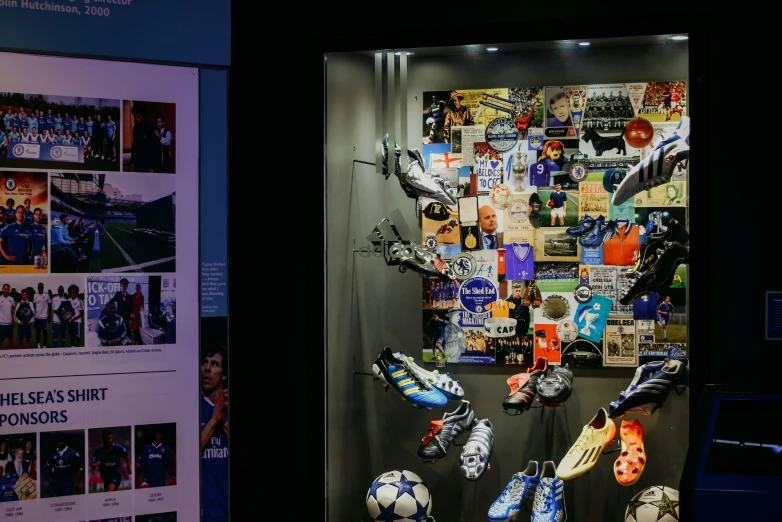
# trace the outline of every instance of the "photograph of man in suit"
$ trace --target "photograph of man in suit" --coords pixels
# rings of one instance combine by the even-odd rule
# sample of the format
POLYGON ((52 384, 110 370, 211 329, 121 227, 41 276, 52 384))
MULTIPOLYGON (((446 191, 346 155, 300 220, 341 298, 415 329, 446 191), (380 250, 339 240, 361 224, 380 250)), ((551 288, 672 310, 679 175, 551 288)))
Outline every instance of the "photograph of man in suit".
POLYGON ((479 222, 481 230, 481 234, 484 244, 484 249, 497 249, 502 247, 503 243, 503 232, 497 232, 498 224, 496 210, 490 205, 485 205, 479 208, 479 222))

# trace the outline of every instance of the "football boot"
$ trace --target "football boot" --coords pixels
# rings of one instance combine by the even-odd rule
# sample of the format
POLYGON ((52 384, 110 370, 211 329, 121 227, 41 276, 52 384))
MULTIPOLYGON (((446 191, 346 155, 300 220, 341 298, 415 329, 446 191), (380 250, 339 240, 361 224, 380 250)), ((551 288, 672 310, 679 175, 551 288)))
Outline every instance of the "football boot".
POLYGON ((593 468, 602 452, 613 442, 616 436, 616 427, 614 423, 609 417, 605 409, 600 408, 596 414, 588 424, 584 426, 581 434, 562 460, 557 468, 557 476, 563 480, 568 480, 576 478, 588 472, 593 468))
POLYGON ((689 375, 687 367, 688 361, 685 355, 672 344, 668 349, 668 358, 664 361, 656 361, 644 364, 637 369, 634 377, 629 386, 624 392, 620 392, 619 398, 610 404, 609 413, 610 418, 619 418, 629 412, 649 415, 662 406, 670 391, 676 387, 689 387, 689 375))
POLYGON ((579 237, 593 229, 596 223, 606 221, 603 215, 598 216, 596 219, 586 214, 580 221, 566 230, 566 234, 572 237, 579 237))
POLYGON ((600 217, 595 220, 594 226, 588 231, 579 237, 578 241, 583 247, 590 248, 598 248, 606 241, 610 240, 616 233, 616 224, 613 220, 606 221, 600 217))
POLYGON ((390 347, 385 347, 378 356, 372 370, 376 380, 381 380, 388 391, 388 387, 393 387, 408 401, 419 407, 428 408, 444 407, 447 403, 447 397, 422 377, 418 375, 408 362, 407 358, 397 359, 393 354, 390 347))
POLYGON ((417 453, 420 459, 426 462, 434 462, 445 456, 451 444, 457 436, 470 430, 474 420, 474 414, 469 401, 462 401, 460 405, 455 411, 444 413, 442 420, 433 420, 422 441, 417 453))
POLYGON ((684 226, 673 217, 669 222, 666 229, 662 231, 649 234, 645 237, 638 256, 634 266, 626 271, 627 275, 633 275, 640 272, 642 273, 649 269, 659 259, 658 249, 663 249, 665 242, 675 242, 685 245, 689 242, 689 234, 684 226))
POLYGON ((413 357, 406 356, 403 350, 394 354, 394 358, 401 359, 406 358, 409 365, 418 375, 427 381, 441 392, 449 400, 462 400, 464 396, 464 391, 460 384, 460 381, 455 381, 450 377, 450 373, 441 374, 438 370, 430 371, 420 367, 413 362, 413 357))
POLYGON ((488 419, 482 418, 478 418, 474 420, 472 430, 469 437, 462 450, 461 457, 461 470, 464 477, 469 480, 474 481, 480 479, 489 465, 489 461, 493 452, 494 442, 493 425, 488 419))
POLYGON ((541 293, 535 281, 531 279, 522 297, 522 306, 531 306, 534 308, 539 308, 543 302, 541 293))
POLYGON ((635 273, 630 279, 630 286, 621 290, 619 302, 623 305, 629 305, 641 296, 655 292, 662 293, 671 286, 678 266, 689 261, 689 249, 679 242, 665 242, 656 252, 657 258, 649 269, 635 273))
POLYGON ((497 522, 505 522, 514 520, 520 511, 525 502, 530 498, 534 498, 540 479, 540 467, 537 461, 529 461, 528 465, 524 472, 515 473, 512 477, 502 493, 499 497, 492 505, 488 513, 489 520, 497 522))
POLYGON ((531 518, 531 522, 561 522, 567 520, 567 514, 564 495, 564 482, 558 477, 557 468, 553 461, 546 461, 543 463, 540 481, 535 493, 531 518))
POLYGON ((689 159, 689 138, 685 139, 676 139, 667 142, 663 141, 648 156, 631 168, 620 184, 616 187, 611 203, 616 206, 620 205, 637 193, 648 190, 671 180, 675 167, 689 159))
POLYGON ((553 407, 558 407, 569 398, 572 392, 573 378, 573 373, 570 369, 568 363, 563 366, 557 366, 546 376, 539 380, 537 388, 537 401, 546 406, 553 407))
POLYGON ((503 399, 503 409, 506 414, 513 415, 519 415, 530 408, 535 398, 539 381, 545 374, 547 367, 547 359, 543 357, 538 357, 534 366, 528 369, 528 376, 524 385, 514 392, 511 385, 511 394, 503 399))
POLYGON ((621 452, 614 465, 614 473, 617 480, 622 486, 629 486, 635 483, 640 477, 645 467, 646 461, 646 456, 643 443, 644 437, 643 427, 638 419, 631 421, 622 421, 619 433, 621 441, 621 452))

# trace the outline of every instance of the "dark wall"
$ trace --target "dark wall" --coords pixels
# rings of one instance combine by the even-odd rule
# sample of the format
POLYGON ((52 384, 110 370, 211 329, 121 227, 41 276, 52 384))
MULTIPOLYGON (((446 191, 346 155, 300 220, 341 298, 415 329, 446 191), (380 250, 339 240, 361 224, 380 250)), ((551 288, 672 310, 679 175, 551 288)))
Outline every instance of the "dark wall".
MULTIPOLYGON (((774 374, 780 361, 779 342, 763 342, 763 292, 782 289, 782 278, 773 261, 776 236, 771 206, 750 205, 765 177, 773 183, 773 172, 754 174, 746 182, 740 172, 742 156, 751 154, 741 140, 750 133, 740 125, 754 118, 750 93, 752 83, 747 79, 774 75, 774 65, 769 60, 777 46, 764 41, 776 33, 768 26, 776 18, 764 11, 736 6, 730 9, 692 1, 654 5, 602 1, 600 10, 590 7, 549 9, 544 6, 510 8, 507 17, 482 17, 467 9, 393 4, 378 14, 375 8, 338 8, 324 4, 305 10, 281 7, 275 18, 290 21, 286 38, 269 37, 270 51, 259 58, 254 23, 248 13, 235 13, 233 35, 232 108, 257 95, 260 86, 256 79, 259 70, 269 72, 275 100, 297 100, 308 108, 294 117, 295 124, 312 131, 312 145, 295 152, 300 163, 311 165, 313 174, 300 196, 316 217, 323 205, 322 152, 323 53, 336 50, 375 49, 487 42, 493 38, 514 40, 534 34, 535 25, 545 26, 537 40, 615 34, 620 26, 639 31, 674 32, 672 27, 688 16, 701 22, 704 41, 691 43, 703 81, 699 126, 709 140, 694 139, 708 168, 701 179, 691 179, 693 206, 690 226, 699 233, 692 239, 692 284, 700 289, 690 300, 690 345, 703 347, 708 356, 700 367, 705 382, 731 382, 751 388, 758 382, 780 382, 774 374), (548 25, 562 20, 555 31, 548 25), (767 260, 761 264, 760 251, 767 260)), ((290 256, 291 272, 308 276, 292 279, 290 293, 307 297, 306 357, 301 357, 302 343, 298 336, 288 337, 280 363, 299 376, 306 376, 297 393, 309 400, 307 410, 284 404, 277 409, 296 429, 288 433, 287 442, 298 450, 280 456, 274 467, 296 482, 307 476, 307 504, 313 519, 322 520, 325 509, 323 384, 324 379, 322 322, 318 320, 319 303, 323 303, 322 276, 312 265, 322 259, 323 240, 315 235, 307 240, 307 255, 290 256)), ((236 427, 257 417, 257 405, 249 398, 258 395, 252 363, 262 363, 262 353, 247 354, 244 384, 235 385, 247 399, 235 399, 236 427)), ((290 105, 271 102, 267 140, 279 140, 281 124, 291 119, 290 105)), ((232 147, 232 168, 258 169, 257 154, 232 147)), ((250 499, 252 481, 233 481, 232 493, 246 492, 250 499)), ((271 202, 270 212, 290 213, 288 201, 271 202)), ((245 244, 232 245, 233 259, 241 259, 245 244)), ((247 188, 233 175, 236 197, 247 188)), ((252 321, 247 311, 233 307, 232 314, 252 321)), ((761 153, 773 168, 775 152, 761 153)), ((248 452, 253 443, 247 435, 245 439, 248 452)), ((236 472, 254 474, 248 466, 236 472)))

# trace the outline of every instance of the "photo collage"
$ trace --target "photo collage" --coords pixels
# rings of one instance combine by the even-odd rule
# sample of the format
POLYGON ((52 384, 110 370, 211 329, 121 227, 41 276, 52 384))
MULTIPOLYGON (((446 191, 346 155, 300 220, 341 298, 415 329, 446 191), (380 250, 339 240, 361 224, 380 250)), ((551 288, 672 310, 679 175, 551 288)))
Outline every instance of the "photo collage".
POLYGON ((687 181, 689 126, 685 81, 431 91, 423 93, 421 159, 426 179, 434 181, 444 194, 418 195, 422 246, 435 257, 435 266, 450 269, 450 277, 423 278, 422 294, 423 361, 427 362, 531 366, 542 356, 552 365, 607 367, 634 367, 646 361, 666 358, 666 346, 675 345, 686 352, 686 290, 689 247, 687 181))
MULTIPOLYGON (((67 497, 88 494, 108 494, 139 489, 160 488, 176 485, 177 444, 175 422, 132 426, 116 426, 75 430, 21 433, 10 435, 0 434, 0 479, 3 483, 0 493, 0 503, 67 497)), ((155 520, 147 517, 161 516, 157 522, 176 521, 176 513, 142 515, 142 520, 155 520)), ((132 516, 101 520, 132 520, 132 516)))
POLYGON ((0 94, 0 197, 4 206, 0 231, 0 349, 97 348, 176 343, 176 188, 175 184, 176 104, 145 101, 6 92, 0 94))

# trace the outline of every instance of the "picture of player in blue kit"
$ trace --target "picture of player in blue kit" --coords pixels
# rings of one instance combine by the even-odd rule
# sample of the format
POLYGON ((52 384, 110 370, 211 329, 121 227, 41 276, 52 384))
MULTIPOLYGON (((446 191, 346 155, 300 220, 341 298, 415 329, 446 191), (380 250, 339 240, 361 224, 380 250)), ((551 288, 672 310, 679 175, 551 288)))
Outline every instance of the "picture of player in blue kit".
POLYGON ((201 406, 201 500, 204 520, 212 522, 228 522, 228 441, 229 428, 228 415, 228 362, 226 348, 222 345, 209 345, 204 341, 200 374, 202 395, 201 406))
POLYGON ((136 426, 136 453, 138 457, 136 463, 136 488, 144 488, 170 486, 176 485, 176 458, 175 454, 176 444, 176 427, 174 423, 142 426, 136 426), (170 441, 171 445, 163 441, 170 441))
POLYGON ((673 319, 674 313, 674 306, 670 302, 670 296, 666 296, 663 301, 657 308, 658 320, 663 336, 663 340, 667 340, 667 327, 669 322, 673 319))
POLYGON ((71 496, 84 493, 84 455, 85 439, 83 430, 75 430, 64 432, 45 432, 40 434, 44 459, 42 467, 41 488, 43 498, 71 496))
POLYGON ((90 464, 90 470, 89 493, 111 492, 119 490, 128 490, 132 488, 130 478, 133 468, 132 459, 129 449, 131 438, 131 430, 129 426, 117 428, 93 429, 89 430, 89 436, 90 448, 93 448, 90 464), (101 442, 95 444, 97 440, 101 442))

